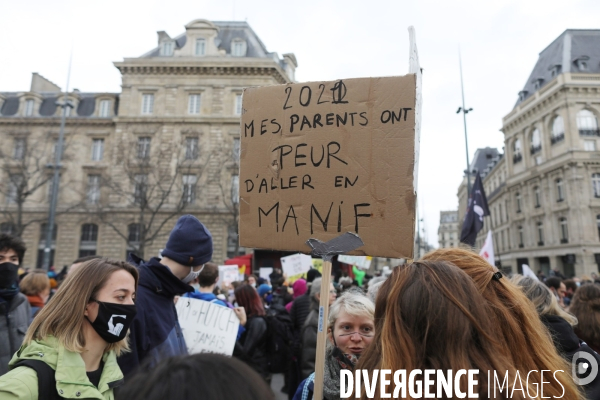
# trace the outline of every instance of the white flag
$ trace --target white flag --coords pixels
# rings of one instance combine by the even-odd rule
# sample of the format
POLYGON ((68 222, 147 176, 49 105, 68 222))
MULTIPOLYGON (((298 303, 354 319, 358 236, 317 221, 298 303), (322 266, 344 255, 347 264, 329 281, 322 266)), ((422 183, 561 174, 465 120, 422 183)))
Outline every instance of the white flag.
POLYGON ((538 281, 540 280, 527 264, 523 264, 522 266, 523 272, 523 276, 532 278, 538 281))
POLYGON ((494 252, 493 237, 491 229, 488 233, 487 237, 481 250, 479 254, 481 256, 493 266, 495 266, 495 259, 494 252))

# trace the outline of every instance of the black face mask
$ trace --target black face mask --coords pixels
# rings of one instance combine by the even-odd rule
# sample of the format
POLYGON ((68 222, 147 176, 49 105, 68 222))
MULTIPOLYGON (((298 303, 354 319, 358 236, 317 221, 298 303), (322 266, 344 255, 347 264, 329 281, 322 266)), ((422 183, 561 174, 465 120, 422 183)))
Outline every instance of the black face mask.
POLYGON ((115 343, 124 339, 133 320, 137 312, 135 305, 126 305, 114 303, 102 302, 91 299, 99 305, 97 318, 92 322, 86 317, 96 332, 108 343, 115 343))
POLYGON ((18 265, 8 262, 0 264, 0 289, 10 289, 18 287, 18 265))

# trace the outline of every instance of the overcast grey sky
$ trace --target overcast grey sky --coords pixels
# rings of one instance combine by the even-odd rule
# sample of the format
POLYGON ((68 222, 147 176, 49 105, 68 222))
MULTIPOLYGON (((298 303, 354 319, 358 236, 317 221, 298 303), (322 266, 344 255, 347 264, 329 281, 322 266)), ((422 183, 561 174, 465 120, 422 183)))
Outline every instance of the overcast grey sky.
POLYGON ((600 0, 497 0, 493 1, 467 0, 446 1, 440 0, 400 1, 308 0, 289 2, 270 0, 168 0, 106 0, 93 2, 61 0, 32 0, 19 2, 3 2, 0 20, 0 91, 28 91, 32 72, 37 72, 64 88, 70 50, 74 48, 71 87, 84 91, 120 92, 120 74, 111 63, 127 57, 137 57, 156 46, 158 30, 164 30, 172 36, 185 32, 184 25, 195 19, 224 20, 247 20, 269 50, 280 54, 294 52, 300 64, 295 78, 301 81, 332 80, 340 78, 401 75, 408 72, 408 26, 415 26, 421 64, 424 70, 421 156, 418 199, 429 241, 437 246, 438 211, 458 208, 456 192, 466 165, 462 119, 455 111, 461 103, 458 51, 459 44, 462 53, 466 103, 475 110, 468 115, 469 145, 471 156, 479 146, 503 147, 503 136, 500 132, 502 117, 511 110, 541 51, 567 28, 600 28, 600 0))

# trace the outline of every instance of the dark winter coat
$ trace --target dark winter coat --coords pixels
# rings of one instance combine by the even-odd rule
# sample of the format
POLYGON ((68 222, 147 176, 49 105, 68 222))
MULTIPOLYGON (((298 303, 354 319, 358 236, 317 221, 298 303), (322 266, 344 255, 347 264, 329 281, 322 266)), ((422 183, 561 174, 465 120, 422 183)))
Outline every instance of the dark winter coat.
POLYGON ((20 293, 16 293, 14 297, 9 301, 0 298, 0 376, 8 372, 8 365, 14 353, 18 351, 21 346, 24 337, 30 323, 31 311, 30 305, 26 296, 20 293))
POLYGON ((310 311, 310 291, 308 291, 304 294, 294 299, 290 311, 290 316, 292 320, 293 326, 294 331, 300 333, 303 327, 307 317, 310 311))
POLYGON ((132 255, 129 261, 137 266, 140 275, 136 300, 137 313, 130 328, 130 343, 131 351, 118 358, 118 363, 126 378, 143 362, 147 360, 153 365, 168 357, 187 354, 187 347, 179 324, 174 302, 174 297, 195 290, 191 286, 184 283, 173 274, 168 267, 162 265, 158 258, 153 258, 146 262, 132 255))
POLYGON ((319 305, 315 300, 311 300, 311 310, 306 319, 301 332, 302 347, 301 364, 301 375, 302 379, 306 379, 311 373, 315 371, 316 350, 317 342, 318 319, 319 311, 319 305))
MULTIPOLYGON (((584 358, 580 357, 574 360, 574 355, 579 352, 583 352, 592 357, 596 360, 597 365, 600 365, 600 356, 585 343, 578 338, 574 332, 572 326, 565 320, 559 316, 551 315, 541 315, 542 321, 551 333, 555 346, 561 355, 570 363, 574 361, 578 364, 586 362, 584 358)), ((590 383, 583 386, 587 399, 600 399, 600 374, 590 383)), ((589 372, 577 376, 580 378, 584 378, 588 376, 589 372)))
POLYGON ((246 323, 245 331, 235 345, 233 356, 240 359, 245 362, 264 378, 267 379, 271 376, 268 370, 267 347, 267 331, 268 327, 265 318, 260 316, 249 317, 246 323))

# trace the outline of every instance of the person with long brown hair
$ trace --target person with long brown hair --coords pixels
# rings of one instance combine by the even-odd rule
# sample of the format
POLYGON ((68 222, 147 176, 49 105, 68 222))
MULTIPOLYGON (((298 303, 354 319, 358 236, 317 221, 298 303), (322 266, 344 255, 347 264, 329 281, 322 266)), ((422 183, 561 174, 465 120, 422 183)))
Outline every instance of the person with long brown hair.
MULTIPOLYGON (((454 264, 470 277, 484 300, 488 315, 492 317, 492 331, 498 333, 497 338, 501 343, 500 349, 505 357, 509 359, 522 376, 533 370, 570 371, 570 366, 558 353, 547 330, 541 321, 534 306, 517 286, 504 277, 496 280, 492 276, 500 272, 480 256, 471 250, 460 248, 437 249, 425 255, 421 260, 426 261, 444 261, 454 264)), ((570 374, 561 373, 549 384, 544 384, 544 395, 560 397, 564 390, 564 399, 578 399, 583 398, 583 392, 577 387, 570 374)), ((531 374, 529 382, 533 384, 541 384, 542 379, 539 374, 531 374)))
POLYGON ((245 284, 238 287, 234 293, 235 299, 239 306, 244 308, 246 313, 247 319, 245 326, 245 331, 236 343, 233 355, 249 365, 270 384, 271 376, 268 370, 267 349, 266 334, 267 336, 267 324, 265 318, 265 310, 262 301, 257 292, 252 286, 245 284))
POLYGON ((138 279, 137 269, 126 262, 97 258, 86 263, 67 277, 56 293, 34 319, 27 332, 22 346, 9 363, 10 372, 0 377, 0 395, 1 399, 37 400, 41 394, 50 394, 51 398, 88 398, 114 400, 113 389, 122 383, 123 375, 117 363, 117 356, 128 350, 127 332, 137 311, 134 302, 138 279))
POLYGON ((596 284, 588 284, 580 287, 573 296, 569 310, 578 319, 578 323, 575 329, 575 333, 593 349, 598 353, 600 350, 600 286, 596 284))
MULTIPOLYGON (((375 313, 375 338, 355 369, 366 371, 372 378, 374 370, 405 370, 407 375, 416 370, 450 371, 454 374, 461 370, 478 370, 478 383, 473 390, 479 398, 526 398, 526 394, 519 389, 515 392, 512 387, 522 387, 525 381, 514 383, 517 369, 500 349, 501 345, 489 310, 472 280, 468 275, 452 264, 442 261, 422 261, 397 267, 380 289, 377 297, 375 313), (488 381, 488 376, 508 376, 508 383, 503 392, 499 389, 494 393, 494 380, 488 381)), ((467 377, 463 376, 454 391, 468 392, 467 377)), ((437 384, 434 378, 434 388, 429 392, 437 393, 437 384)), ((526 387, 535 398, 541 395, 533 393, 530 387, 526 387)), ((363 390, 361 399, 367 399, 367 393, 363 390)), ((377 390, 374 398, 379 399, 381 393, 377 390)), ((375 387, 379 387, 379 381, 374 381, 375 387)), ((547 374, 545 380, 553 380, 547 374)))

